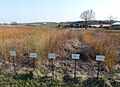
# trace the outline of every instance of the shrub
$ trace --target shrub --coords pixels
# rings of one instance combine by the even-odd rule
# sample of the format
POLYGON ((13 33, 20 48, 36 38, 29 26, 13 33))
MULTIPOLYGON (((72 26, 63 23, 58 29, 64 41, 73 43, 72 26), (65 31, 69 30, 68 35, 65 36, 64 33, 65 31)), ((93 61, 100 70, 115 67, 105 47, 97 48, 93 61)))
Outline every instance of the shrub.
POLYGON ((83 82, 83 87, 111 87, 111 85, 107 84, 106 80, 105 80, 102 78, 96 79, 98 78, 89 78, 83 82))

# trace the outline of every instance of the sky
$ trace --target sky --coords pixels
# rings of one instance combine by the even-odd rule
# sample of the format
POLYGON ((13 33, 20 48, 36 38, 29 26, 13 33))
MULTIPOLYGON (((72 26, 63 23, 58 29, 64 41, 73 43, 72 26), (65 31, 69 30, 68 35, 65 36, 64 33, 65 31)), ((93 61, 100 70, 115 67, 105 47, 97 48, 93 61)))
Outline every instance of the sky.
POLYGON ((120 20, 120 0, 0 0, 0 23, 9 23, 14 22, 14 21, 19 23, 36 22, 57 22, 74 21, 79 21, 83 19, 80 19, 80 14, 85 11, 91 9, 96 13, 95 18, 97 20, 103 20, 107 19, 108 16, 112 15, 113 17, 117 17, 117 20, 120 20))

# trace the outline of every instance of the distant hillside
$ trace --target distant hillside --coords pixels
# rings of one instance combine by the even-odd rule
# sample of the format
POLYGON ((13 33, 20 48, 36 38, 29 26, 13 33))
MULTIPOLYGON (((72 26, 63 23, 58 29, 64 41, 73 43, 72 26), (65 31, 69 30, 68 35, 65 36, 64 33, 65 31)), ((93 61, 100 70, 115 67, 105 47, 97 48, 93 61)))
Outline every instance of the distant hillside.
MULTIPOLYGON (((39 22, 25 23, 17 23, 20 24, 68 24, 77 23, 84 24, 86 22, 84 21, 70 21, 66 22, 39 22)), ((88 21, 88 24, 111 24, 116 22, 117 21, 112 21, 100 20, 97 20, 93 21, 88 21)))

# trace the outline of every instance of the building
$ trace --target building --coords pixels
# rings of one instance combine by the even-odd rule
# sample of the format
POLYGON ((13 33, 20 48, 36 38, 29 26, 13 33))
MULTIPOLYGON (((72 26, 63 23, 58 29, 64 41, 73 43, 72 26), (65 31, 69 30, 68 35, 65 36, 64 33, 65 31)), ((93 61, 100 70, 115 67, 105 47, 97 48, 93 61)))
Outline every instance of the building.
POLYGON ((80 28, 81 24, 80 22, 74 22, 70 24, 70 27, 75 28, 80 28))
POLYGON ((111 27, 112 29, 116 30, 120 30, 120 22, 116 22, 112 24, 111 27))

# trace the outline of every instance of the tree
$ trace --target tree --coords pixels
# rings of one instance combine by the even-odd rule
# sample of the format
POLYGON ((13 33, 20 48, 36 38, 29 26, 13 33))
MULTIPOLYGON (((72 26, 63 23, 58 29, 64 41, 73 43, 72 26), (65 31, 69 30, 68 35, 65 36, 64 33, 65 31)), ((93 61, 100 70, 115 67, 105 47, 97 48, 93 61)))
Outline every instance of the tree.
POLYGON ((91 10, 87 10, 82 13, 81 12, 80 18, 84 20, 85 20, 85 29, 87 29, 87 22, 91 20, 95 19, 95 12, 94 11, 90 9, 91 10))
POLYGON ((117 21, 117 17, 113 17, 111 14, 110 16, 108 16, 107 20, 111 22, 117 21))

